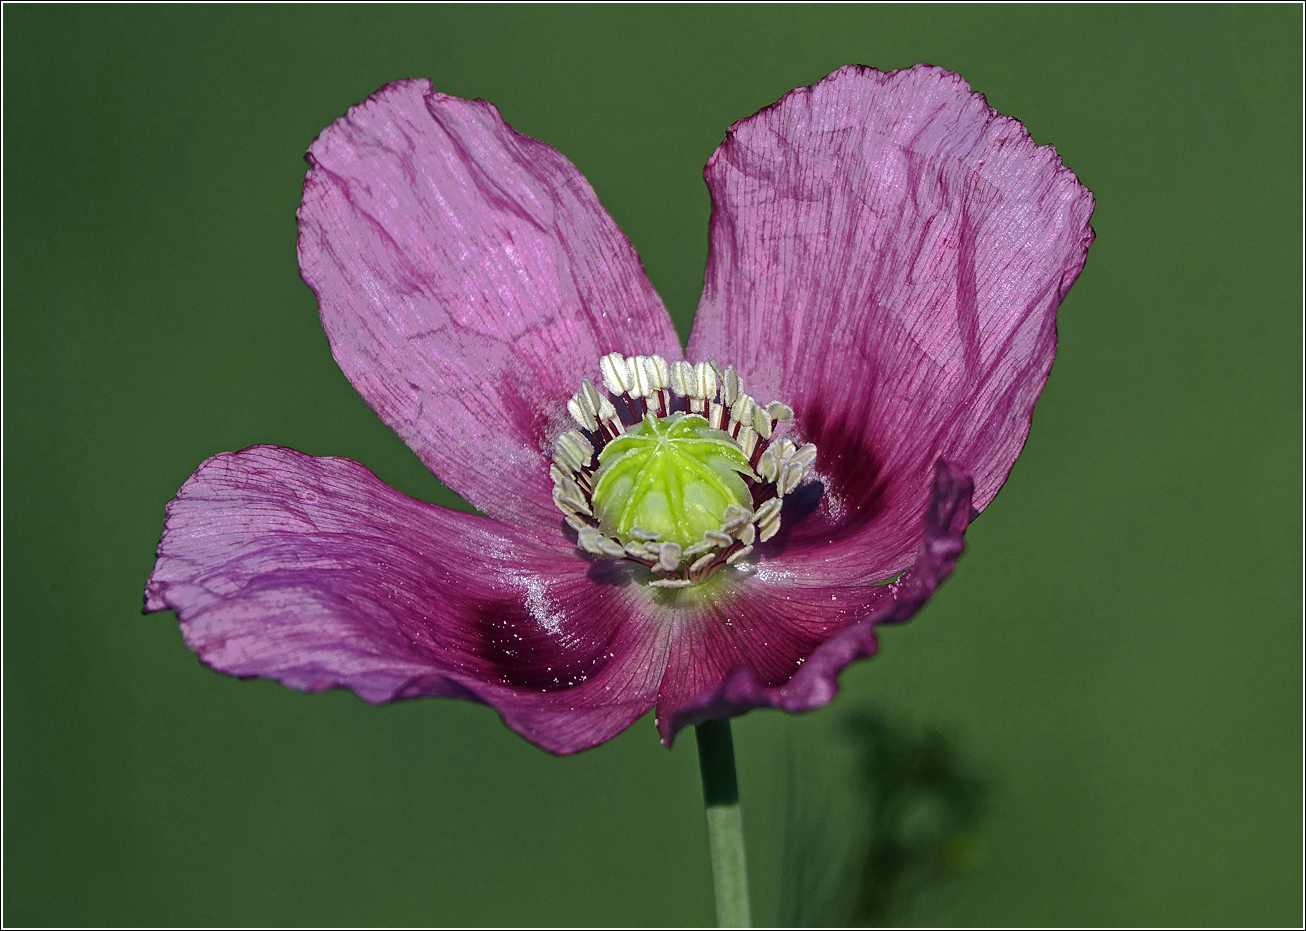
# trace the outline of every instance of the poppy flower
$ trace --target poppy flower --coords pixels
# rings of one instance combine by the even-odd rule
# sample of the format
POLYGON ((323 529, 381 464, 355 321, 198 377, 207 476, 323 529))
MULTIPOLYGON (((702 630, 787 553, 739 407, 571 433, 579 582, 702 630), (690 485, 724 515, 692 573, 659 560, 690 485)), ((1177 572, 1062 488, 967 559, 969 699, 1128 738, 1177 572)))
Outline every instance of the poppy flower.
POLYGON ((312 146, 299 219, 299 258, 338 363, 364 399, 442 481, 482 513, 455 512, 400 495, 358 463, 266 445, 216 456, 200 466, 171 503, 144 609, 175 609, 186 641, 209 667, 238 677, 269 677, 302 691, 345 686, 370 703, 434 695, 488 703, 515 732, 553 754, 579 752, 611 738, 654 707, 665 744, 684 726, 765 706, 800 712, 831 701, 845 666, 876 651, 876 625, 907 620, 954 568, 969 521, 993 500, 1022 447, 1055 351, 1055 310, 1080 272, 1091 240, 1092 197, 1049 147, 1036 146, 1020 123, 997 113, 957 75, 924 65, 897 72, 848 66, 732 127, 704 171, 713 204, 705 287, 686 352, 632 248, 576 168, 551 147, 513 132, 490 103, 446 96, 419 79, 389 84, 325 130, 312 146))

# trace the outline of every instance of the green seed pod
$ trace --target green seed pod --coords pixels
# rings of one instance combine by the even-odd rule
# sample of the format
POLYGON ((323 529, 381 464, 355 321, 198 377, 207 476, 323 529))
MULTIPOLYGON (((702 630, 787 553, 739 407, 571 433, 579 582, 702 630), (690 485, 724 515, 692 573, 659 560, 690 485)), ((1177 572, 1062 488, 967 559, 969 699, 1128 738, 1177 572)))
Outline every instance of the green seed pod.
POLYGON ((725 432, 712 428, 701 415, 679 413, 663 418, 648 417, 606 445, 600 454, 593 492, 594 513, 602 531, 625 542, 635 539, 634 528, 657 535, 662 540, 687 548, 701 541, 706 532, 720 530, 726 509, 733 504, 751 511, 753 499, 742 477, 754 475, 739 445, 725 432))

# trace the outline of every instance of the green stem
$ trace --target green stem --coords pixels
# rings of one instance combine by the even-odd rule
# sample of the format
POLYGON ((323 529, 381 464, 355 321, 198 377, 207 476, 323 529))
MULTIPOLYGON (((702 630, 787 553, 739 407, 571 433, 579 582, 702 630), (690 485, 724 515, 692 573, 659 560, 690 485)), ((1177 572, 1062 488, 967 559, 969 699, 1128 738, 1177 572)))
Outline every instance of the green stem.
POLYGON ((717 923, 719 927, 749 927, 751 922, 741 813, 730 724, 725 720, 709 720, 695 727, 705 803, 717 923))

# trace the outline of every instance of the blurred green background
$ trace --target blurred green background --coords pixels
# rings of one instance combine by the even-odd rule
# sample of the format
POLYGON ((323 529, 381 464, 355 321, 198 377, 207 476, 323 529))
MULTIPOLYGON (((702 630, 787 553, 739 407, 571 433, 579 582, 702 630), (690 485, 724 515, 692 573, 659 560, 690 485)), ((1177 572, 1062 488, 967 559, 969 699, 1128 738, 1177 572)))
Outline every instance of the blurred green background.
MULTIPOLYGON (((1285 6, 929 7, 11 7, 4 16, 4 921, 9 925, 702 924, 712 915, 694 740, 662 750, 647 718, 606 746, 555 760, 508 732, 489 708, 432 699, 374 709, 345 692, 310 695, 205 671, 183 645, 171 614, 138 614, 166 502, 204 457, 262 442, 355 458, 410 495, 457 503, 363 404, 335 366, 295 262, 295 218, 308 143, 332 120, 390 79, 426 75, 441 91, 492 100, 516 129, 554 145, 578 165, 632 242, 685 335, 701 288, 709 203, 699 171, 731 123, 848 62, 892 69, 924 60, 959 72, 1000 111, 1020 119, 1095 191, 1097 243, 1060 316, 1060 350, 1027 447, 1002 494, 968 534, 969 548, 953 578, 910 625, 885 632, 881 656, 848 669, 836 704, 804 718, 756 712, 735 723, 757 918, 776 915, 786 791, 792 773, 840 786, 852 756, 841 721, 868 704, 914 727, 938 729, 990 792, 968 871, 896 912, 897 923, 989 925, 1297 925, 1301 916, 1301 8, 1285 6)), ((817 790, 841 822, 843 795, 817 790)))

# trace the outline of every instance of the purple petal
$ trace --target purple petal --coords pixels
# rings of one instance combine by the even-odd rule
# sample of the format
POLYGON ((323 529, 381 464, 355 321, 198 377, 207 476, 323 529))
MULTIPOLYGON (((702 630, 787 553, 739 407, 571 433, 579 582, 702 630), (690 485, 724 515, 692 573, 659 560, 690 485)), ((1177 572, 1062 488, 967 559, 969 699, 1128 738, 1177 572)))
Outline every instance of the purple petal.
POLYGON ((586 375, 597 378, 599 356, 612 351, 681 357, 673 326, 630 245, 575 167, 553 148, 513 132, 490 103, 434 93, 428 81, 410 80, 388 85, 325 130, 306 155, 310 164, 300 212, 299 258, 304 279, 318 295, 322 319, 337 361, 364 399, 447 485, 490 516, 527 526, 557 521, 548 474, 552 438, 566 426, 566 402, 586 375))
POLYGON ((975 478, 975 508, 984 509, 1002 484, 1025 440, 1035 404, 1056 350, 1055 310, 1084 266, 1093 198, 1049 147, 1036 147, 1020 122, 997 114, 955 74, 923 65, 890 74, 849 66, 733 127, 705 170, 713 201, 710 253, 704 293, 689 345, 689 357, 733 362, 759 400, 781 399, 795 408, 797 431, 820 450, 815 468, 826 492, 817 514, 790 534, 794 549, 837 542, 847 562, 885 578, 908 566, 921 539, 917 518, 927 503, 930 469, 942 457, 975 478))
POLYGON ((876 625, 907 620, 924 604, 951 571, 964 547, 963 534, 973 516, 971 479, 954 465, 940 460, 936 465, 930 502, 918 532, 921 542, 912 567, 891 585, 874 585, 821 569, 814 561, 797 568, 780 559, 760 562, 756 572, 731 596, 717 600, 696 614, 686 612, 678 621, 658 699, 658 728, 668 747, 679 729, 709 718, 728 718, 758 707, 777 707, 792 712, 806 711, 831 701, 838 691, 838 674, 851 662, 876 653, 876 625))
POLYGON ((176 609, 186 641, 207 665, 230 675, 267 677, 306 691, 345 686, 374 704, 417 696, 447 696, 481 701, 495 707, 514 731, 552 753, 574 753, 611 738, 651 708, 665 662, 665 631, 639 619, 640 592, 590 579, 591 564, 564 546, 551 547, 512 527, 406 498, 349 459, 315 458, 279 447, 258 447, 209 459, 168 507, 167 527, 146 593, 146 610, 176 609))

